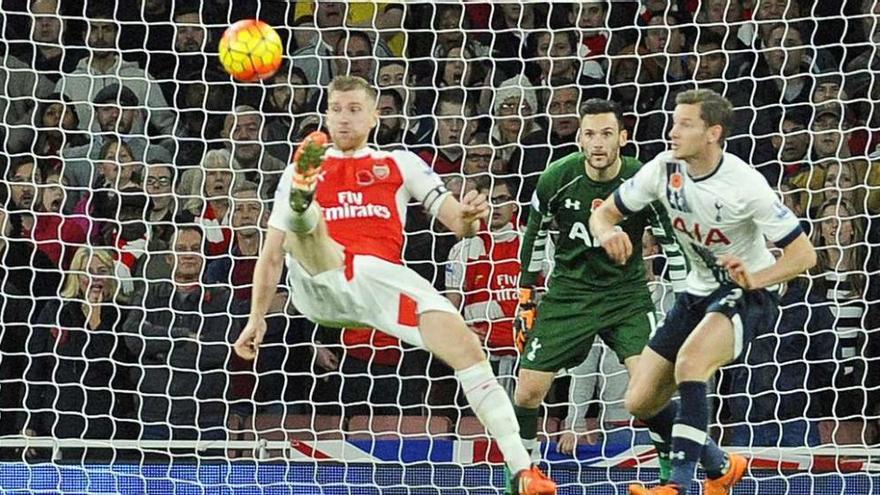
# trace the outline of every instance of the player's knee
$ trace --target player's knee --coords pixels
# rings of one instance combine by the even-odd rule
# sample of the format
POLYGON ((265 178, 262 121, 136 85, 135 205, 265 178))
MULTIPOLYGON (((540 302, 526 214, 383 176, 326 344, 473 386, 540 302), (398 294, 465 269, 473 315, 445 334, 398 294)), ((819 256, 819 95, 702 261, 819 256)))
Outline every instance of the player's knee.
POLYGON ((514 402, 517 407, 534 408, 539 407, 544 398, 546 391, 542 390, 533 383, 520 381, 517 385, 514 396, 514 402))
POLYGON ((631 415, 637 418, 643 418, 650 417, 653 411, 652 410, 650 398, 639 390, 632 388, 628 388, 625 394, 624 401, 624 406, 631 415))

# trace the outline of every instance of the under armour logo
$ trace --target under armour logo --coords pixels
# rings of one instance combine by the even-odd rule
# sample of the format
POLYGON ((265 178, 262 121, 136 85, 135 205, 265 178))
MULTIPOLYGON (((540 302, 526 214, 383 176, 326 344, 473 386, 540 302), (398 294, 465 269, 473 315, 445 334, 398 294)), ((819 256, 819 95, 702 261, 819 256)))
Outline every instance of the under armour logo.
POLYGON ((569 209, 580 210, 580 206, 581 202, 578 200, 573 200, 570 198, 565 198, 565 207, 569 209))
POLYGON ((669 457, 672 460, 685 460, 685 452, 683 451, 679 451, 677 452, 670 452, 669 457))
POLYGON ((716 211, 715 221, 720 223, 721 219, 721 209, 723 208, 723 204, 721 204, 717 199, 714 204, 716 211))
POLYGON ((536 356, 536 352, 542 347, 537 338, 533 338, 530 343, 530 349, 527 355, 527 359, 531 361, 535 360, 536 356))

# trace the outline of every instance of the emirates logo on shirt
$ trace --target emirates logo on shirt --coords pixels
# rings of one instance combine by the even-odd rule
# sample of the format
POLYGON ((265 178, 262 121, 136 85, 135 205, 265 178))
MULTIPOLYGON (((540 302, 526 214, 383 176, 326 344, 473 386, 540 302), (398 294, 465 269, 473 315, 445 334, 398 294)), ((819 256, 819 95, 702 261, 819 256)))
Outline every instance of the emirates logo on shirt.
POLYGON ((325 220, 329 222, 331 221, 355 218, 372 218, 390 219, 392 215, 391 210, 385 205, 364 202, 364 193, 351 191, 340 191, 337 195, 337 199, 340 204, 337 206, 330 206, 323 209, 325 220))

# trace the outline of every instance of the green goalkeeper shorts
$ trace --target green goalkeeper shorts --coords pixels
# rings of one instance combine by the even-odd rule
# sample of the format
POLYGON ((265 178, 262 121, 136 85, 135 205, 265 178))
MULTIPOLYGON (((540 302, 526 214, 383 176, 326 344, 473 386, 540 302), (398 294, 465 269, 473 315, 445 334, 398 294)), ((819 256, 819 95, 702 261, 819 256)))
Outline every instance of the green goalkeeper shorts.
POLYGON ((616 353, 621 363, 631 356, 639 355, 646 345, 655 326, 654 307, 647 290, 610 296, 606 293, 587 296, 581 295, 556 294, 551 289, 540 302, 537 308, 537 317, 533 329, 529 333, 521 360, 521 368, 539 371, 554 372, 575 367, 585 360, 597 335, 616 353))

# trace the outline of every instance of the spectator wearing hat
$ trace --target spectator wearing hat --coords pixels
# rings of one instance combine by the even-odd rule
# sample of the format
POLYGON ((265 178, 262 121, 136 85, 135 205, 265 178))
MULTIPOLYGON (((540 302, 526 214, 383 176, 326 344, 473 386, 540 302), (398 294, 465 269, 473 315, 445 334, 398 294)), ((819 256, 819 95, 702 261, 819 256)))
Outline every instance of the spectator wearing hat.
POLYGON ((173 128, 174 114, 164 97, 158 83, 143 69, 134 62, 124 61, 118 46, 119 25, 114 19, 114 3, 90 2, 86 12, 89 24, 87 41, 90 55, 82 58, 72 73, 62 75, 54 90, 68 96, 77 106, 81 129, 88 130, 99 127, 90 105, 100 91, 111 84, 125 84, 149 110, 147 119, 158 135, 171 135, 173 128))
POLYGON ((507 172, 523 176, 523 186, 519 192, 519 201, 528 202, 536 184, 539 174, 546 167, 550 154, 548 142, 548 132, 540 126, 534 115, 538 112, 537 92, 523 75, 506 80, 496 91, 493 106, 493 124, 490 136, 499 158, 507 163, 507 172))

